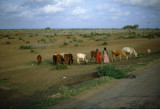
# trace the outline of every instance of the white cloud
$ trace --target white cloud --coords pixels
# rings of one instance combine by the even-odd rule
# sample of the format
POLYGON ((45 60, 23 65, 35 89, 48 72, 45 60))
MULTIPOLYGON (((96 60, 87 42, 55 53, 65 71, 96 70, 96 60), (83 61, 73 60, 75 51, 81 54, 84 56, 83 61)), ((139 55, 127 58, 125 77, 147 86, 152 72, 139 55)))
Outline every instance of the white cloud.
POLYGON ((87 10, 79 7, 75 8, 72 12, 72 15, 76 16, 84 14, 88 11, 87 10))
POLYGON ((74 6, 72 5, 78 4, 82 2, 82 0, 63 0, 62 3, 63 6, 74 6))
POLYGON ((4 6, 0 8, 2 8, 4 12, 18 12, 23 10, 23 7, 17 4, 9 4, 5 5, 2 5, 4 6))
POLYGON ((96 9, 99 10, 103 10, 108 8, 110 6, 107 4, 102 4, 104 5, 100 5, 96 6, 96 9))
POLYGON ((160 4, 160 0, 105 0, 107 1, 118 2, 130 5, 139 6, 149 6, 154 7, 159 9, 160 4))
POLYGON ((42 10, 46 13, 55 13, 63 11, 64 9, 55 5, 46 5, 42 10))
POLYGON ((48 0, 46 0, 27 0, 30 2, 44 2, 48 0))
POLYGON ((127 16, 131 13, 129 11, 125 12, 123 12, 120 10, 115 8, 111 8, 108 12, 109 12, 113 20, 115 20, 122 16, 127 16))

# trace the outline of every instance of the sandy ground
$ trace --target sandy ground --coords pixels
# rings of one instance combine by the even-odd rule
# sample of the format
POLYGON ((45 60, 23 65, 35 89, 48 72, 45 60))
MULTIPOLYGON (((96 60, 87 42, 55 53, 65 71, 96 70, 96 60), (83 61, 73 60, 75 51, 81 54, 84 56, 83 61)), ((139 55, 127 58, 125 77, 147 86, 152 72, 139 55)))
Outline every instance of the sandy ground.
POLYGON ((119 109, 134 108, 138 109, 142 108, 144 109, 149 108, 151 109, 160 108, 160 84, 159 86, 160 80, 160 72, 159 74, 160 68, 160 60, 159 62, 153 65, 148 68, 143 69, 142 71, 136 72, 136 78, 134 79, 128 79, 114 80, 108 84, 104 84, 92 90, 81 93, 81 94, 61 103, 53 107, 48 108, 51 109, 89 109, 87 108, 95 109, 99 109, 103 108, 108 109, 114 108, 119 109))

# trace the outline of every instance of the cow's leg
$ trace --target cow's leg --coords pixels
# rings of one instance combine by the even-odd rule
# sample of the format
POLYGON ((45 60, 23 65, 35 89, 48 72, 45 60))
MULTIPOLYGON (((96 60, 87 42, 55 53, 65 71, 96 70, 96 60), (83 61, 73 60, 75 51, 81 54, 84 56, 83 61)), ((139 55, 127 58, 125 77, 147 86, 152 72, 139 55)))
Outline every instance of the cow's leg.
POLYGON ((111 60, 113 63, 113 55, 112 53, 111 60))
POLYGON ((90 62, 92 62, 92 56, 90 59, 90 62))
POLYGON ((79 58, 78 60, 77 58, 77 63, 80 64, 79 58))
POLYGON ((121 55, 119 55, 120 62, 122 60, 121 57, 121 55))

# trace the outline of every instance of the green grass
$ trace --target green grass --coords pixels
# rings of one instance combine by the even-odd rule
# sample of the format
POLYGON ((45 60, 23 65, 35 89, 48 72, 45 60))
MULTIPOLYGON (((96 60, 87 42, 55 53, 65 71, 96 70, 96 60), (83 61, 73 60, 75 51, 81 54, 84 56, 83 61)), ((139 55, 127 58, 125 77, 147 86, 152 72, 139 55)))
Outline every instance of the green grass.
POLYGON ((116 66, 111 64, 108 64, 104 66, 98 66, 97 69, 98 74, 100 77, 105 76, 113 77, 114 78, 118 79, 122 78, 126 78, 127 74, 126 70, 121 69, 117 67, 116 66))
POLYGON ((61 70, 68 69, 68 66, 64 64, 57 64, 55 68, 57 70, 61 70))
POLYGON ((100 45, 108 45, 108 43, 106 42, 104 42, 100 45))
POLYGON ((28 45, 22 45, 21 44, 20 49, 32 49, 32 46, 28 45))
POLYGON ((80 83, 80 84, 72 86, 62 86, 58 88, 57 92, 48 94, 48 93, 40 91, 39 91, 33 94, 35 95, 30 97, 29 98, 23 107, 25 109, 43 109, 47 107, 52 106, 56 104, 73 96, 80 94, 80 93, 85 91, 88 90, 93 89, 93 88, 98 86, 102 84, 110 81, 114 79, 113 78, 107 77, 103 77, 96 79, 80 83), (58 94, 56 93, 60 93, 60 96, 56 97, 54 97, 52 96, 58 94))

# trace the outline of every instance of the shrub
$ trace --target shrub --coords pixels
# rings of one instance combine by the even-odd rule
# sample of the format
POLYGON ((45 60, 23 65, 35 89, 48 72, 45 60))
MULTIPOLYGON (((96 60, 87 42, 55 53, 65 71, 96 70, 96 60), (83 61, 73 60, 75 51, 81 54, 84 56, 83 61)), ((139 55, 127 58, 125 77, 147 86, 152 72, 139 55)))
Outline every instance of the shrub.
POLYGON ((51 30, 51 28, 50 27, 46 27, 45 30, 51 30))
POLYGON ((74 47, 78 47, 78 44, 75 44, 74 47))
POLYGON ((63 64, 57 64, 56 67, 57 70, 66 69, 68 69, 68 66, 63 64))
POLYGON ((108 43, 106 42, 104 42, 100 45, 108 45, 108 43))
POLYGON ((46 43, 47 41, 45 39, 41 39, 41 42, 46 43))
POLYGON ((68 43, 64 41, 63 44, 64 46, 68 45, 68 43))
POLYGON ((6 42, 6 44, 10 44, 10 42, 6 42))
POLYGON ((135 32, 130 32, 128 36, 129 39, 133 39, 137 38, 137 36, 135 32))
POLYGON ((33 48, 29 45, 22 45, 21 44, 20 49, 30 49, 33 48))
POLYGON ((2 37, 7 37, 11 36, 7 34, 2 37))
POLYGON ((19 37, 19 40, 22 40, 22 37, 19 37))
POLYGON ((31 51, 31 53, 34 53, 35 52, 32 48, 31 51))
POLYGON ((98 76, 102 77, 100 76, 107 76, 112 77, 118 79, 122 78, 126 78, 126 71, 122 70, 123 69, 118 68, 115 66, 111 64, 106 64, 108 65, 102 66, 97 67, 98 75, 98 76))
POLYGON ((26 44, 29 44, 30 42, 31 41, 26 41, 26 44))
POLYGON ((148 39, 154 39, 155 37, 155 35, 154 34, 150 34, 146 36, 148 39))
POLYGON ((61 86, 59 89, 60 94, 61 93, 65 96, 71 95, 69 93, 69 88, 66 86, 61 86))

